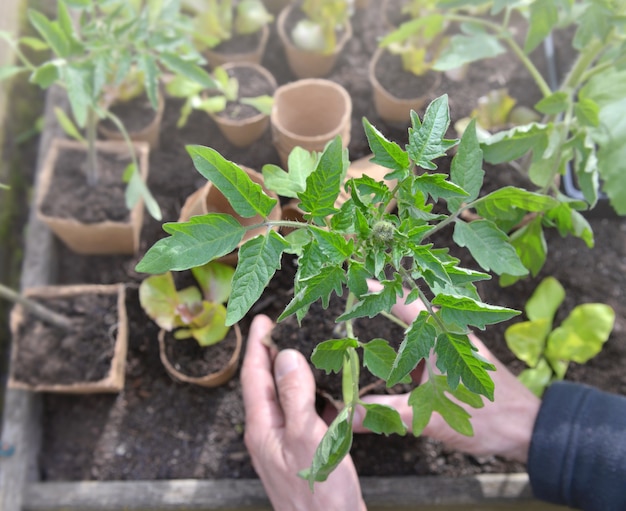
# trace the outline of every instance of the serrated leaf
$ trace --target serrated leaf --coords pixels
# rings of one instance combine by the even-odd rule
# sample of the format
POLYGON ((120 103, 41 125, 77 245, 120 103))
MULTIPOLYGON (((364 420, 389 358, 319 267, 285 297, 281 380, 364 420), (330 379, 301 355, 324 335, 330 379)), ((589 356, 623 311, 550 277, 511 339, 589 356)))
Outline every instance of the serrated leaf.
POLYGON ((237 267, 233 276, 231 294, 228 302, 226 324, 230 326, 241 320, 258 299, 280 265, 282 253, 289 245, 281 236, 271 229, 267 235, 255 237, 243 244, 239 250, 237 267))
POLYGON ((352 428, 349 420, 349 408, 345 407, 337 416, 333 421, 324 435, 315 452, 311 467, 300 472, 299 475, 308 481, 312 491, 315 482, 322 482, 326 480, 330 474, 339 464, 349 452, 352 444, 352 428))
POLYGON ((357 348, 359 344, 356 339, 348 338, 343 339, 333 339, 321 342, 315 348, 311 356, 311 360, 317 369, 324 370, 328 375, 332 372, 338 373, 342 369, 348 348, 357 348))
POLYGON ((406 152, 402 150, 398 144, 390 141, 364 117, 362 121, 367 139, 374 156, 370 161, 377 164, 395 171, 385 176, 386 179, 402 179, 408 175, 410 166, 409 158, 406 152))
POLYGON ((599 112, 600 114, 600 109, 597 103, 593 100, 589 98, 579 98, 577 102, 574 105, 574 112, 577 119, 582 125, 592 127, 598 127, 600 123, 599 112))
POLYGON ((383 288, 379 291, 364 295, 360 301, 356 303, 354 307, 337 318, 337 322, 366 316, 372 318, 382 311, 389 312, 392 306, 396 303, 397 297, 402 295, 402 286, 400 277, 396 276, 397 278, 392 281, 381 281, 383 288))
POLYGON ((564 112, 567 108, 569 103, 569 97, 567 93, 563 91, 557 91, 548 96, 543 98, 535 105, 535 109, 544 114, 556 114, 564 112))
POLYGON ((551 125, 544 125, 536 123, 531 123, 524 125, 514 127, 508 130, 498 132, 482 142, 481 146, 483 151, 484 160, 493 164, 497 164, 512 161, 522 156, 532 149, 537 154, 543 154, 543 148, 547 147, 548 138, 551 125))
POLYGON ((448 95, 443 95, 431 102, 428 106, 425 113, 423 121, 420 124, 419 119, 415 113, 411 114, 414 126, 409 129, 409 143, 407 147, 408 154, 411 159, 416 165, 425 169, 434 170, 438 167, 433 162, 433 160, 446 154, 447 150, 456 144, 456 140, 447 140, 443 138, 449 126, 450 120, 448 102, 448 95))
MULTIPOLYGON (((529 223, 516 231, 511 235, 510 240, 511 244, 516 251, 522 263, 530 272, 533 277, 537 275, 545 263, 547 252, 547 245, 543 231, 541 217, 537 216, 529 223)), ((500 280, 502 286, 510 285, 520 279, 520 276, 514 276, 503 274, 500 280)))
POLYGON ((495 367, 478 356, 475 348, 466 335, 443 333, 438 336, 435 348, 435 352, 437 356, 437 366, 446 376, 447 382, 451 389, 456 389, 461 380, 465 387, 475 393, 483 395, 493 402, 494 396, 494 384, 487 371, 496 369, 495 367))
POLYGON ((92 105, 92 100, 90 86, 90 77, 87 71, 83 69, 72 67, 65 67, 62 74, 66 84, 68 96, 74 117, 79 126, 84 127, 86 124, 88 111, 92 105))
POLYGON ((408 403, 413 408, 413 422, 412 426, 413 434, 417 436, 421 434, 428 423, 433 412, 439 413, 449 426, 458 432, 469 437, 473 434, 473 429, 469 420, 471 416, 466 410, 446 397, 444 391, 450 391, 444 377, 436 376, 413 390, 410 394, 408 403))
POLYGON ((523 361, 530 367, 535 367, 544 351, 547 337, 551 329, 551 322, 545 318, 532 321, 527 321, 514 324, 507 328, 505 332, 505 338, 507 345, 517 358, 523 361))
POLYGON ((43 89, 47 89, 60 78, 59 69, 56 62, 47 62, 38 67, 30 76, 30 82, 39 85, 43 89))
POLYGON ((477 139, 476 130, 476 119, 472 120, 464 132, 458 147, 457 152, 451 163, 450 176, 451 181, 459 186, 468 194, 467 197, 459 198, 452 197, 447 200, 447 204, 450 212, 457 211, 461 206, 463 202, 470 202, 477 198, 481 189, 485 172, 482 168, 482 160, 483 154, 477 139))
POLYGON ((519 311, 507 308, 487 304, 468 297, 451 295, 446 295, 440 294, 433 299, 433 304, 441 307, 440 313, 444 323, 449 324, 451 323, 464 328, 468 325, 475 326, 483 330, 487 324, 493 324, 507 320, 520 314, 519 311))
POLYGON ((313 226, 309 229, 323 254, 334 264, 340 264, 348 258, 353 255, 354 249, 354 241, 351 239, 346 239, 343 235, 313 226))
POLYGON ((338 297, 342 295, 345 282, 345 276, 342 268, 334 266, 329 266, 321 269, 319 273, 301 282, 302 286, 277 320, 280 321, 285 318, 294 313, 299 309, 305 307, 322 298, 324 307, 327 307, 330 295, 334 290, 338 297))
POLYGON ((374 376, 386 380, 391 370, 391 368, 396 357, 396 353, 386 340, 382 339, 374 339, 362 345, 364 352, 363 364, 374 376))
POLYGON ((232 252, 238 245, 246 231, 233 217, 223 214, 210 214, 202 216, 194 216, 186 223, 167 223, 163 225, 163 229, 172 236, 157 241, 148 251, 136 267, 136 271, 148 273, 164 273, 171 270, 184 270, 201 265, 232 252))
POLYGON ((478 264, 487 271, 493 270, 496 274, 526 275, 528 271, 521 262, 515 250, 508 241, 508 237, 492 222, 488 220, 477 220, 470 223, 456 221, 453 238, 460 247, 467 247, 478 264))
POLYGON ((393 362, 387 381, 387 386, 390 387, 400 382, 415 369, 420 361, 427 358, 435 344, 436 334, 435 328, 427 322, 429 317, 428 312, 422 311, 407 330, 404 338, 398 350, 397 356, 393 362))
POLYGON ((187 150, 191 157, 198 172, 214 184, 227 199, 235 211, 242 217, 249 218, 259 215, 266 218, 277 204, 277 200, 267 196, 260 185, 252 181, 250 177, 236 164, 227 160, 214 149, 197 145, 195 146, 187 146, 187 150))
POLYGON ((306 190, 298 194, 301 209, 317 222, 323 223, 325 217, 336 212, 335 204, 347 167, 347 162, 344 156, 344 151, 342 147, 341 139, 338 135, 327 145, 319 160, 317 167, 308 177, 306 181, 306 190))
POLYGON ((70 48, 70 42, 61 28, 58 23, 51 21, 45 16, 39 12, 29 8, 28 13, 28 17, 30 22, 40 35, 46 42, 57 56, 61 57, 65 57, 69 56, 70 48))
POLYGON ((407 431, 407 427, 403 422, 398 411, 388 406, 380 404, 371 403, 369 404, 362 404, 366 412, 365 418, 363 420, 363 426, 375 433, 389 435, 394 434, 405 435, 407 431))
POLYGON ((442 198, 446 199, 463 197, 464 198, 468 197, 467 192, 457 185, 448 181, 447 180, 447 175, 443 174, 428 174, 426 173, 416 177, 413 181, 413 186, 426 195, 429 194, 435 202, 442 198))
POLYGON ((359 299, 368 292, 367 278, 372 277, 365 268, 364 264, 352 260, 348 262, 347 277, 347 284, 349 291, 359 299))
POLYGON ((205 70, 192 62, 184 60, 174 53, 164 52, 159 55, 160 61, 171 71, 177 74, 182 75, 191 80, 200 84, 207 89, 215 89, 217 86, 215 82, 205 70))
POLYGON ((462 35, 458 34, 451 37, 450 41, 433 66, 433 70, 442 71, 456 69, 462 66, 475 61, 492 58, 506 52, 505 48, 500 42, 497 37, 484 32, 468 35, 462 35))

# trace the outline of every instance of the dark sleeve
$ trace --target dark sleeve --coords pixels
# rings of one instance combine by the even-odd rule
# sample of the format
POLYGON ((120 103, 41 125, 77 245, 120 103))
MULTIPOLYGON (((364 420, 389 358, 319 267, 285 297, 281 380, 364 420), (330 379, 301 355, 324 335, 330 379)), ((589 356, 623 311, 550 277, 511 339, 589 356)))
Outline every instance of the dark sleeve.
POLYGON ((626 511, 626 397, 606 393, 585 385, 568 382, 559 382, 550 386, 545 393, 534 428, 528 459, 528 472, 534 495, 539 499, 588 511, 626 511))

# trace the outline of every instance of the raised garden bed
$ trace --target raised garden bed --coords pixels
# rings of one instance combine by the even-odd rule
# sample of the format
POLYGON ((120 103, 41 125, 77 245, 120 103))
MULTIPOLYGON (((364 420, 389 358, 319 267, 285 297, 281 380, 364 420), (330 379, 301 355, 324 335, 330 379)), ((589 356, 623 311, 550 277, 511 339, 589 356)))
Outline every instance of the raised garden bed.
MULTIPOLYGON (((137 286, 144 277, 133 269, 147 249, 164 234, 159 223, 145 214, 139 253, 134 256, 78 256, 57 242, 33 214, 29 224, 22 287, 54 283, 128 283, 129 349, 125 391, 116 396, 67 396, 7 391, 2 442, 17 447, 14 456, 0 459, 0 507, 5 511, 57 509, 270 509, 261 485, 256 478, 243 443, 244 418, 238 379, 218 389, 201 389, 170 380, 158 359, 158 327, 146 317, 137 302, 137 286)), ((442 506, 493 509, 502 504, 525 509, 553 509, 533 501, 523 466, 507 464, 497 459, 478 459, 445 450, 440 444, 426 439, 362 436, 356 439, 352 454, 363 479, 363 493, 370 509, 438 509, 442 506)), ((549 233, 549 261, 540 275, 502 290, 494 280, 479 287, 484 301, 521 309, 542 275, 554 275, 568 291, 564 311, 582 302, 603 301, 615 308, 617 321, 614 333, 601 354, 584 367, 571 367, 567 378, 586 382, 612 392, 626 393, 626 378, 620 364, 626 353, 626 299, 626 226, 618 220, 592 219, 598 250, 589 251, 579 239, 561 239, 556 232, 549 233)), ((188 143, 212 146, 231 161, 260 170, 261 164, 280 163, 269 132, 247 149, 236 149, 229 145, 208 117, 194 114, 182 131, 175 128, 180 103, 167 101, 159 150, 152 151, 149 185, 163 210, 164 221, 176 221, 186 197, 203 184, 183 146, 188 143)), ((352 161, 369 152, 360 121, 364 115, 391 139, 404 143, 407 130, 387 126, 376 116, 367 79, 367 63, 381 29, 375 6, 355 14, 353 37, 329 78, 345 86, 353 100, 352 134, 349 148, 352 161)), ((509 91, 521 104, 533 105, 540 94, 506 56, 471 68, 467 80, 458 85, 443 78, 437 93, 448 92, 453 120, 468 115, 477 98, 495 86, 509 85, 509 91)), ((275 317, 291 296, 279 273, 254 310, 275 317)), ((274 73, 280 85, 293 79, 273 30, 263 64, 274 73)), ((480 336, 494 353, 515 371, 523 369, 502 341, 504 326, 490 328, 480 336)), ((489 177, 501 185, 516 176, 510 168, 486 168, 489 177)), ((64 104, 63 94, 54 90, 48 97, 47 119, 52 121, 51 107, 64 104)), ((50 121, 41 143, 41 155, 59 129, 50 121)), ((444 247, 451 232, 443 231, 434 241, 444 247)), ((284 272, 289 272, 289 258, 283 258, 284 272)), ((241 324, 245 338, 250 317, 241 324)), ((447 159, 441 160, 441 171, 446 171, 447 159)))

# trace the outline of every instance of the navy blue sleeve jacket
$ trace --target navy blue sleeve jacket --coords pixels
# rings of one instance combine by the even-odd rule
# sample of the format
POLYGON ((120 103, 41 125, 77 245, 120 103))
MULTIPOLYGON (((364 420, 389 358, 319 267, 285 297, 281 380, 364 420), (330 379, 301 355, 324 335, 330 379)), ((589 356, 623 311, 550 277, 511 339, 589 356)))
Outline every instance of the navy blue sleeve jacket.
POLYGON ((603 392, 588 386, 569 382, 559 382, 550 386, 545 393, 534 428, 528 459, 528 471, 532 490, 538 499, 587 511, 626 511, 626 397, 603 392))

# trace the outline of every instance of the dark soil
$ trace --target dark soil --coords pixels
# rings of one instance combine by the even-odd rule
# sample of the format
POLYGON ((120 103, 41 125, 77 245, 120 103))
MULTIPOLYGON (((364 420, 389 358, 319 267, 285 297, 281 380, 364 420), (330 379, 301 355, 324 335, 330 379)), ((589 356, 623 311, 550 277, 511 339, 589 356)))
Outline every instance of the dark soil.
POLYGON ((126 221, 129 217, 129 212, 125 205, 125 185, 122 180, 122 176, 126 167, 130 161, 127 157, 120 158, 117 154, 98 152, 99 179, 97 184, 92 186, 87 183, 86 169, 87 157, 85 152, 74 150, 64 150, 59 153, 59 157, 56 163, 48 192, 42 203, 42 212, 49 216, 64 218, 74 218, 83 223, 88 224, 102 222, 107 220, 121 222, 126 221))
POLYGON ((381 53, 374 70, 377 79, 381 86, 398 99, 410 99, 424 95, 432 95, 432 91, 436 84, 439 75, 434 72, 428 72, 423 75, 419 76, 404 71, 401 57, 386 51, 381 53))
POLYGON ((66 384, 98 381, 106 377, 110 370, 117 331, 117 294, 98 295, 94 294, 82 294, 74 296, 51 299, 36 299, 40 303, 72 320, 73 328, 69 331, 42 322, 31 314, 26 314, 16 336, 13 340, 16 356, 11 365, 12 375, 18 381, 33 385, 42 384, 66 384))
MULTIPOLYGON (((265 77, 255 70, 247 67, 235 67, 228 69, 228 75, 238 80, 239 85, 238 96, 241 99, 246 98, 254 98, 260 96, 267 95, 271 96, 274 91, 274 85, 268 81, 265 77)), ((244 119, 258 115, 259 111, 250 105, 244 104, 239 101, 228 101, 225 110, 216 115, 234 119, 244 119)))
MULTIPOLYGON (((147 127, 155 118, 156 112, 146 94, 142 94, 128 101, 122 101, 114 102, 110 108, 110 112, 120 119, 121 122, 129 133, 138 132, 147 127)), ((117 132, 118 130, 115 124, 110 119, 105 119, 101 121, 102 126, 111 131, 117 132)))
MULTIPOLYGON (((218 389, 203 389, 172 381, 159 361, 156 325, 145 316, 138 303, 136 287, 145 276, 133 270, 148 248, 165 235, 160 223, 145 215, 140 250, 136 256, 78 256, 60 245, 57 272, 59 283, 131 283, 127 296, 130 336, 125 390, 116 396, 44 396, 44 434, 40 463, 43 480, 89 480, 255 477, 243 440, 244 416, 238 377, 218 389)), ((553 274, 566 288, 567 298, 556 321, 560 321, 575 305, 587 302, 605 302, 616 309, 616 326, 603 352, 583 367, 573 364, 566 378, 592 384, 606 390, 626 394, 626 373, 621 365, 626 353, 626 225, 617 219, 592 219, 597 248, 590 250, 578 239, 560 237, 556 231, 548 230, 549 259, 540 275, 507 288, 500 288, 496 279, 479 284, 484 301, 521 309, 542 277, 553 274)), ((175 221, 187 196, 203 185, 204 179, 195 171, 184 145, 201 144, 213 147, 231 161, 259 170, 265 163, 281 164, 268 132, 248 148, 242 150, 229 145, 209 117, 194 111, 184 129, 175 129, 181 102, 167 99, 160 149, 151 152, 149 186, 162 208, 165 221, 175 221)), ((444 449, 439 443, 425 438, 358 435, 351 452, 360 474, 386 476, 424 474, 462 475, 485 472, 521 471, 525 467, 493 458, 477 459, 444 449)), ((376 48, 376 39, 383 31, 377 3, 365 11, 358 11, 353 19, 354 35, 328 78, 342 84, 353 98, 353 121, 349 150, 352 161, 370 153, 360 121, 366 116, 383 134, 402 145, 406 143, 407 130, 385 125, 375 113, 367 72, 368 60, 376 48)), ((449 93, 452 122, 470 113, 478 98, 491 88, 507 86, 518 102, 531 107, 539 98, 539 91, 513 58, 507 55, 471 67, 465 82, 458 84, 444 78, 435 94, 449 93)), ((285 256, 280 269, 253 310, 240 324, 245 338, 253 314, 264 313, 275 319, 293 296, 293 259, 285 256)), ((279 85, 293 79, 274 28, 262 63, 275 75, 279 85)), ((507 323, 478 333, 488 346, 516 373, 524 369, 505 346, 503 333, 507 323)), ((508 183, 518 179, 512 168, 486 166, 488 183, 508 183)), ((450 246, 451 232, 444 229, 433 241, 438 246, 450 246)), ((464 249, 453 250, 467 266, 471 261, 464 249)), ((562 39, 556 38, 560 56, 568 56, 562 39)), ((448 171, 449 159, 439 160, 439 171, 448 171)), ((532 56, 545 68, 539 52, 532 56)))
POLYGON ((229 39, 222 42, 210 50, 225 55, 243 54, 255 51, 259 44, 262 34, 260 30, 252 34, 236 34, 229 39))

